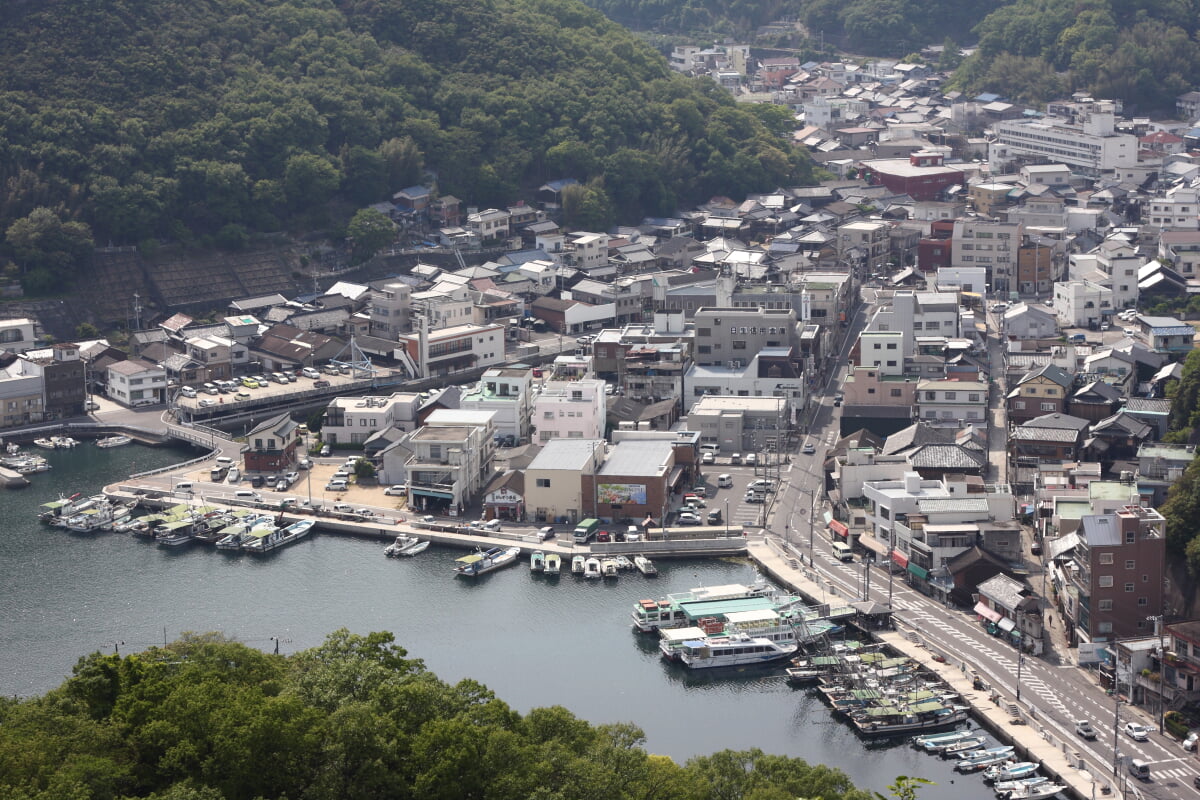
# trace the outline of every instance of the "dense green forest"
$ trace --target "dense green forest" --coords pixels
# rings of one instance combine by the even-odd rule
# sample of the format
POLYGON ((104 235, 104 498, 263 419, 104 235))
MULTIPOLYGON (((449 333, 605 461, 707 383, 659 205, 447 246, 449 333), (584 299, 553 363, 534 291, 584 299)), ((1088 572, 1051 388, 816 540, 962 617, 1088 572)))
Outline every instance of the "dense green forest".
MULTIPOLYGON (((538 708, 520 715, 475 681, 445 684, 394 643, 390 634, 353 635, 343 630, 330 635, 322 646, 290 656, 269 655, 215 635, 188 636, 171 645, 128 656, 94 654, 80 660, 69 680, 41 698, 0 700, 0 796, 14 800, 251 800, 255 798, 326 799, 523 800, 869 800, 873 796, 853 787, 841 771, 759 751, 725 751, 679 763, 644 752, 642 732, 631 724, 590 725, 561 707, 538 708)), ((899 778, 893 788, 897 795, 911 800, 920 780, 899 778)))
MULTIPOLYGON (((1171 485, 1166 500, 1160 510, 1166 522, 1168 547, 1172 554, 1186 558, 1188 569, 1192 575, 1200 576, 1200 456, 1190 464, 1181 478, 1171 485)), ((1163 441, 1184 444, 1193 442, 1200 431, 1200 350, 1192 350, 1184 361, 1181 380, 1168 383, 1166 393, 1172 402, 1169 420, 1169 431, 1163 441)))
POLYGON ((435 173, 439 191, 481 207, 515 202, 549 178, 574 177, 582 182, 571 207, 583 225, 603 225, 663 213, 716 194, 731 196, 811 181, 811 164, 780 135, 773 110, 740 106, 709 81, 693 81, 672 73, 659 53, 576 0, 55 0, 46 3, 0 0, 0 226, 5 255, 41 277, 67 278, 79 239, 125 244, 160 238, 237 247, 253 232, 340 230, 355 210, 435 173))

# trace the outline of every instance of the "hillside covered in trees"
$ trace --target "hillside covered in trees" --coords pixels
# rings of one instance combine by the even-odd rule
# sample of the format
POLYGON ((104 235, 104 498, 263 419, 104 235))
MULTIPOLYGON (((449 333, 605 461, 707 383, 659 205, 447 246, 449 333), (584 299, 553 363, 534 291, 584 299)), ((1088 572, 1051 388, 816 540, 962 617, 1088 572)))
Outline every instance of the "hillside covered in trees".
POLYGON ((22 268, 66 279, 80 244, 129 244, 159 238, 234 246, 256 231, 339 230, 358 208, 436 173, 439 191, 481 207, 514 202, 548 179, 574 176, 586 186, 579 203, 593 224, 635 220, 718 194, 733 196, 811 180, 811 162, 791 147, 776 109, 739 106, 710 82, 694 82, 671 72, 662 56, 598 13, 573 0, 56 0, 45 3, 0 0, 0 246, 22 268))
MULTIPOLYGON (((118 800, 122 798, 197 800, 420 798, 426 800, 771 800, 802 797, 811 800, 868 800, 873 796, 853 787, 840 771, 758 751, 725 751, 680 764, 642 750, 642 733, 631 724, 589 725, 561 707, 539 708, 521 716, 473 680, 447 685, 395 645, 390 634, 353 635, 343 630, 332 634, 322 646, 287 657, 267 654, 213 635, 186 637, 173 645, 127 656, 93 654, 80 660, 71 678, 46 696, 20 701, 0 698, 0 796, 17 800, 118 800)), ((910 799, 919 780, 899 779, 893 790, 910 799)))

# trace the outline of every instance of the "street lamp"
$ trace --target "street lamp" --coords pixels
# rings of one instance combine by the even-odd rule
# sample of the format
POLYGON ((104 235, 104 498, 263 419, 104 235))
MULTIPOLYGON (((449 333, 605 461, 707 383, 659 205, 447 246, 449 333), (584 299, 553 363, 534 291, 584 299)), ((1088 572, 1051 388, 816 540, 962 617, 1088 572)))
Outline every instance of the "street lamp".
POLYGON ((1165 652, 1163 632, 1163 626, 1164 620, 1162 615, 1154 615, 1146 617, 1147 621, 1153 621, 1159 641, 1158 656, 1159 660, 1158 669, 1158 699, 1157 704, 1158 714, 1158 725, 1160 736, 1164 733, 1163 705, 1164 699, 1163 695, 1164 689, 1163 685, 1165 666, 1165 652))
POLYGON ((724 501, 725 513, 725 533, 728 538, 729 532, 729 501, 727 497, 724 501))

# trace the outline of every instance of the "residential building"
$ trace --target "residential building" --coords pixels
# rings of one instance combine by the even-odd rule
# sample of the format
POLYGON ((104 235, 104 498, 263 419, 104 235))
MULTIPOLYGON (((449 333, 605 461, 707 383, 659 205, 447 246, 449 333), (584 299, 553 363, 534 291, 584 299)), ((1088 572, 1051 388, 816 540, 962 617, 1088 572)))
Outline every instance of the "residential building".
POLYGON ((1064 327, 1074 327, 1097 328, 1101 323, 1110 319, 1114 312, 1112 290, 1087 280, 1073 280, 1055 283, 1052 305, 1057 318, 1064 327))
POLYGON ((249 365, 249 347, 232 339, 217 334, 185 338, 186 353, 187 357, 198 364, 203 372, 203 381, 227 380, 249 365))
POLYGON ((1021 303, 1013 306, 1003 313, 1003 333, 1006 338, 1019 340, 1032 339, 1050 339, 1058 337, 1058 324, 1054 313, 1044 306, 1021 303))
POLYGON ((414 376, 427 377, 440 377, 481 367, 503 363, 505 355, 505 328, 500 325, 478 325, 469 323, 438 330, 429 330, 422 328, 415 333, 403 334, 398 337, 399 345, 394 355, 414 376))
POLYGON ((695 363, 702 365, 725 365, 739 369, 764 348, 788 348, 797 353, 801 351, 797 315, 791 308, 779 309, 703 307, 698 310, 695 317, 695 363))
POLYGON ((1025 374, 1008 394, 1007 401, 1009 418, 1015 422, 1021 422, 1049 413, 1064 412, 1065 402, 1074 379, 1057 365, 1049 364, 1025 374))
POLYGON ((1146 617, 1161 613, 1163 606, 1163 582, 1166 548, 1164 519, 1158 510, 1131 505, 1103 515, 1087 515, 1082 518, 1076 545, 1065 567, 1052 573, 1060 602, 1071 625, 1071 640, 1081 642, 1108 641, 1145 634, 1151 629, 1146 617))
POLYGON ((1016 222, 1002 222, 985 220, 980 218, 955 219, 953 232, 951 263, 956 266, 969 266, 984 267, 987 271, 990 287, 993 292, 1008 292, 1017 289, 1014 280, 1016 274, 1017 250, 1024 234, 1023 224, 1016 222))
POLYGON ((987 292, 988 282, 987 268, 983 266, 942 266, 936 270, 936 285, 938 291, 952 292, 957 291, 982 295, 987 292))
POLYGON ((604 438, 606 421, 605 408, 605 381, 596 379, 582 379, 571 381, 546 381, 534 399, 530 434, 543 444, 555 439, 578 439, 596 440, 604 438))
POLYGON ((389 396, 374 396, 340 397, 334 398, 324 412, 321 430, 322 440, 333 446, 360 445, 379 432, 393 427, 406 432, 415 430, 421 399, 417 393, 394 393, 389 396))
POLYGON ((412 287, 405 283, 393 282, 372 290, 369 315, 371 335, 390 340, 396 340, 401 334, 411 331, 412 295, 412 287))
POLYGON ((1041 602, 1028 586, 1004 574, 998 574, 977 585, 976 593, 978 601, 974 608, 975 613, 997 626, 1000 632, 1022 650, 1036 655, 1042 653, 1043 625, 1041 602))
POLYGON ((29 350, 24 356, 37 364, 42 369, 44 388, 43 418, 47 420, 68 418, 84 414, 87 398, 86 367, 77 345, 69 343, 59 343, 46 350, 29 350))
POLYGON ((1078 460, 1082 446, 1090 424, 1089 420, 1078 418, 1065 413, 1052 412, 1033 418, 1009 430, 1009 450, 1014 457, 1025 462, 1078 460))
MULTIPOLYGON (((701 366, 692 364, 682 379, 691 397, 718 395, 742 397, 778 397, 786 399, 789 418, 806 404, 808 382, 800 362, 788 348, 763 348, 744 366, 735 368, 724 365, 701 366)), ((685 404, 691 402, 690 398, 685 398, 685 404)))
POLYGON ((36 338, 34 321, 26 318, 0 320, 0 352, 23 353, 38 346, 38 342, 36 338))
POLYGON ((409 434, 405 440, 412 454, 406 462, 407 488, 410 507, 429 513, 461 515, 466 505, 471 503, 493 477, 492 470, 495 448, 492 413, 446 409, 436 411, 427 418, 426 424, 409 434))
POLYGON ((1063 254, 1060 244, 1036 240, 1032 237, 1025 236, 1017 252, 1016 291, 1024 295, 1047 295, 1052 291, 1054 282, 1061 277, 1063 254))
POLYGON ((1158 257, 1169 261, 1174 271, 1188 280, 1200 277, 1200 231, 1192 230, 1167 230, 1162 232, 1159 237, 1158 257))
POLYGON ((916 389, 918 418, 933 425, 949 425, 957 427, 963 424, 984 424, 987 419, 987 403, 988 387, 985 382, 974 380, 920 380, 916 389))
POLYGON ((246 434, 247 449, 243 454, 245 471, 252 472, 278 473, 293 469, 297 463, 296 453, 299 443, 300 437, 298 424, 291 419, 289 414, 285 413, 261 423, 246 434))
POLYGON ((865 220, 847 223, 837 227, 838 258, 840 263, 851 265, 858 270, 860 275, 882 272, 890 256, 890 242, 889 235, 892 225, 881 220, 865 220))
POLYGON ((163 367, 138 359, 131 359, 110 364, 107 369, 107 393, 110 398, 124 405, 131 407, 161 403, 165 400, 166 382, 166 372, 163 367))
POLYGON ((1138 315, 1135 322, 1143 337, 1154 352, 1170 355, 1185 355, 1193 349, 1196 329, 1182 320, 1172 317, 1138 315))
POLYGON ((43 422, 45 413, 45 392, 43 371, 40 365, 30 360, 19 358, 13 353, 0 352, 0 429, 43 422))
POLYGON ((1163 197, 1152 198, 1144 203, 1143 220, 1151 226, 1160 229, 1200 231, 1200 190, 1191 186, 1179 185, 1167 190, 1163 197))
POLYGON ((608 251, 609 237, 605 234, 580 232, 570 233, 570 239, 564 244, 565 262, 590 275, 595 275, 596 271, 606 266, 608 262, 608 251))
POLYGON ((699 432, 701 444, 718 444, 724 452, 757 452, 765 450, 786 437, 791 420, 788 410, 788 400, 782 397, 733 397, 706 395, 693 404, 687 416, 687 430, 699 432))
POLYGON ((459 408, 467 410, 493 411, 495 432, 498 437, 512 437, 515 442, 524 443, 529 442, 533 407, 532 395, 533 390, 531 369, 501 367, 486 370, 475 387, 463 393, 459 399, 459 408))
POLYGON ((468 214, 466 221, 466 227, 476 242, 482 243, 505 239, 510 235, 509 222, 510 216, 508 212, 492 208, 468 214))
POLYGON ((547 442, 524 471, 524 496, 526 517, 537 523, 573 524, 586 517, 585 509, 594 506, 594 498, 585 500, 583 477, 595 475, 606 457, 606 445, 601 439, 576 439, 556 438, 547 442))

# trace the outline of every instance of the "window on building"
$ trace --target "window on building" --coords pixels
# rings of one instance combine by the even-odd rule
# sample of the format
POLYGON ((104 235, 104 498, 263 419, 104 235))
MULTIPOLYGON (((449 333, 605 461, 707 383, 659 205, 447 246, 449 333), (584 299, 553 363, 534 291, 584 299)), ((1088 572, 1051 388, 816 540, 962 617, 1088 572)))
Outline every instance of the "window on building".
POLYGON ((732 350, 747 350, 747 345, 746 341, 742 340, 736 340, 732 342, 732 350))
POLYGON ((898 388, 891 388, 890 391, 890 397, 902 397, 902 390, 898 388))
POLYGON ((1138 606, 1143 607, 1148 606, 1148 597, 1138 597, 1138 606))
POLYGON ((1131 570, 1135 568, 1135 560, 1125 560, 1125 569, 1131 570))
POLYGON ((1124 589, 1126 593, 1132 593, 1134 590, 1134 583, 1128 582, 1124 584, 1124 589))
POLYGON ((1114 584, 1113 577, 1109 575, 1103 575, 1098 577, 1098 586, 1102 588, 1111 588, 1114 584))
POLYGON ((980 395, 977 393, 968 393, 968 400, 971 402, 978 402, 980 399, 980 395))
POLYGON ((1042 411, 1048 411, 1053 412, 1056 408, 1055 403, 1041 403, 1040 407, 1042 411))
POLYGON ((1099 611, 1111 611, 1113 606, 1113 601, 1110 599, 1103 599, 1099 601, 1099 611))
POLYGON ((540 488, 550 488, 551 484, 551 480, 548 478, 537 478, 536 481, 536 486, 540 488))
POLYGON ((1110 565, 1114 563, 1114 558, 1112 553, 1099 553, 1099 563, 1103 565, 1110 565))
POLYGON ((1136 531, 1127 531, 1125 537, 1125 542, 1128 544, 1132 544, 1136 543, 1136 531))
POLYGON ((1099 622, 1097 628, 1097 633, 1108 634, 1112 632, 1112 622, 1099 622))
POLYGON ((952 391, 946 391, 945 394, 945 400, 956 400, 956 392, 952 391))

